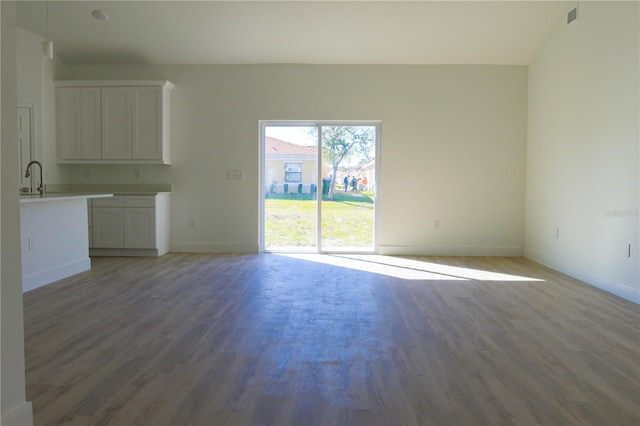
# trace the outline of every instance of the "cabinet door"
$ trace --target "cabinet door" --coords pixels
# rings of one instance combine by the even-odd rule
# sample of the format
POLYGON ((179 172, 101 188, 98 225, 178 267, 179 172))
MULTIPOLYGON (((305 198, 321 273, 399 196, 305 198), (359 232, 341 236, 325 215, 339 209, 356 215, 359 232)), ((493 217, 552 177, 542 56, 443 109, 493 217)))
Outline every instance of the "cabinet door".
POLYGON ((56 118, 58 149, 58 160, 63 162, 67 160, 93 160, 101 158, 101 93, 100 88, 91 87, 83 88, 68 88, 62 87, 56 89, 56 118))
POLYGON ((132 133, 132 158, 142 160, 162 160, 163 155, 162 118, 162 89, 158 87, 141 87, 131 89, 132 133))
POLYGON ((121 207, 94 207, 92 208, 93 220, 93 239, 92 243, 94 248, 120 248, 124 247, 124 209, 121 207))
POLYGON ((156 248, 156 232, 155 209, 151 208, 137 208, 131 207, 124 209, 125 244, 124 245, 125 248, 145 249, 151 249, 156 248))
POLYGON ((131 114, 131 89, 124 87, 110 87, 106 88, 102 88, 102 159, 107 160, 131 160, 132 127, 131 114))

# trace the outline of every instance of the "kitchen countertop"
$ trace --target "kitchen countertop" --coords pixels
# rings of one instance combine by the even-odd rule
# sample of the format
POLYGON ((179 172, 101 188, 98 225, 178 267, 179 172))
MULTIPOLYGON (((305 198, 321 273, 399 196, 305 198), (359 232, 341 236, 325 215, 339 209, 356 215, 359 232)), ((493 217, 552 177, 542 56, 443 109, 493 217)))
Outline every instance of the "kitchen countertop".
POLYGON ((78 199, 103 198, 121 195, 156 195, 160 193, 168 193, 172 192, 172 185, 168 184, 49 184, 44 198, 37 194, 20 193, 20 203, 44 202, 49 201, 60 201, 78 199))
POLYGON ((115 196, 124 195, 144 195, 153 196, 158 194, 160 193, 167 192, 169 191, 113 191, 113 195, 115 196))
POLYGON ((168 193, 172 192, 173 186, 170 184, 51 184, 47 186, 49 191, 59 193, 65 192, 68 193, 110 193, 116 195, 156 195, 160 193, 168 193))
POLYGON ((43 202, 60 201, 95 198, 104 198, 113 197, 114 194, 110 193, 96 193, 54 192, 50 192, 42 196, 39 194, 20 194, 20 203, 28 203, 43 202))

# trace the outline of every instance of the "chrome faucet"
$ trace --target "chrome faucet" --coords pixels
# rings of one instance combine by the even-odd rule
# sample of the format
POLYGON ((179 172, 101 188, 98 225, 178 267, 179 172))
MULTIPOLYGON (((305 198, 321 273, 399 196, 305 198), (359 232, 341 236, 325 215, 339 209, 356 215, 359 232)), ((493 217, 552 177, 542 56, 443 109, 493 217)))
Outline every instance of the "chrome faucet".
POLYGON ((35 161, 32 161, 27 165, 26 170, 25 177, 30 177, 30 168, 34 163, 38 165, 40 170, 40 184, 37 188, 37 190, 42 198, 45 194, 45 187, 43 181, 43 173, 42 164, 38 161, 33 160, 35 161))

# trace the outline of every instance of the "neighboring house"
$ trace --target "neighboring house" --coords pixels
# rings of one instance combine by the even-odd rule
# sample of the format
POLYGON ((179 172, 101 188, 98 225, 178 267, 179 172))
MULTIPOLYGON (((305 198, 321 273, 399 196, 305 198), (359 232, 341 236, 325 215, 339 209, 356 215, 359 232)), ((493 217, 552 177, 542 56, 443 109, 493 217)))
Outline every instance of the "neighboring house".
POLYGON ((343 172, 337 174, 337 182, 341 185, 345 176, 349 176, 351 179, 354 175, 358 180, 358 190, 372 189, 375 182, 376 182, 375 175, 375 158, 365 164, 353 169, 343 172), (366 177, 367 184, 365 188, 363 182, 366 177))
POLYGON ((300 145, 267 136, 265 139, 265 177, 266 191, 280 193, 285 192, 283 184, 287 184, 287 193, 298 192, 299 185, 302 184, 302 192, 308 193, 312 184, 317 186, 318 178, 318 154, 317 147, 300 145))

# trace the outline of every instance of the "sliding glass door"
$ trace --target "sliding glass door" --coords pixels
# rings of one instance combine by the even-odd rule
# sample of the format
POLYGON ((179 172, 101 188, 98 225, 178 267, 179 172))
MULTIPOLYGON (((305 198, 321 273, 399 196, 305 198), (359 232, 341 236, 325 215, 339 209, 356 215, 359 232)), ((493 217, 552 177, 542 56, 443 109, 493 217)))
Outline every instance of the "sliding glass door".
POLYGON ((310 252, 376 252, 376 210, 379 182, 378 171, 380 136, 380 123, 323 123, 262 122, 261 127, 261 247, 263 251, 310 252))

